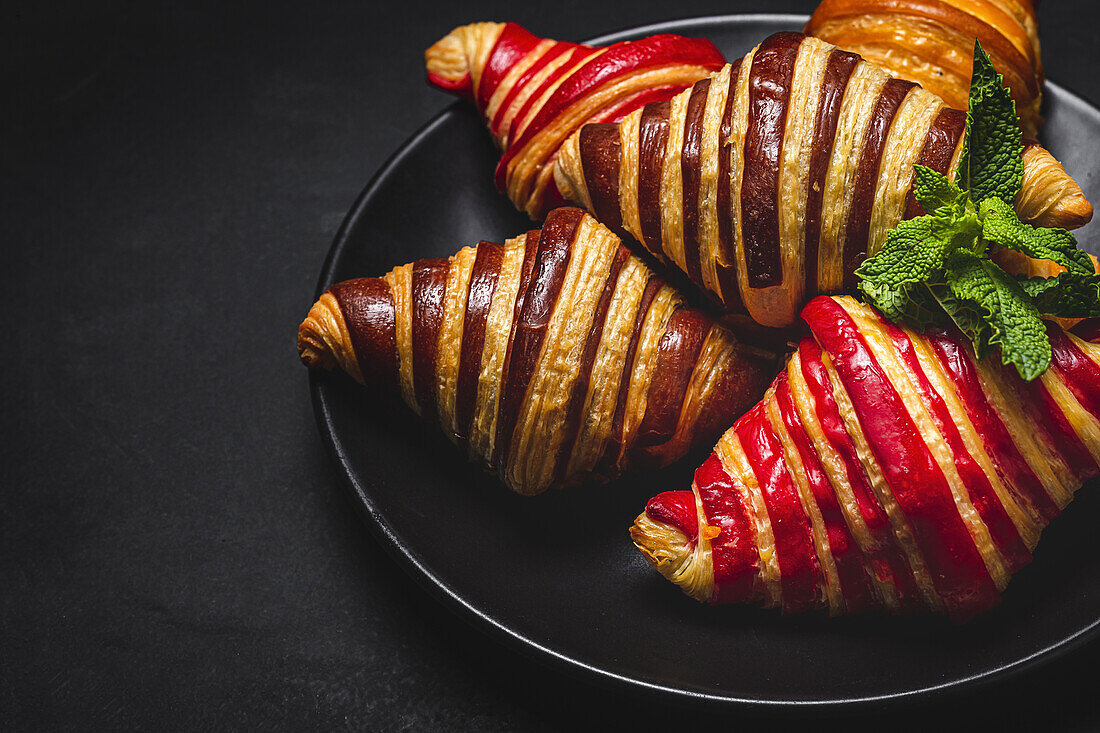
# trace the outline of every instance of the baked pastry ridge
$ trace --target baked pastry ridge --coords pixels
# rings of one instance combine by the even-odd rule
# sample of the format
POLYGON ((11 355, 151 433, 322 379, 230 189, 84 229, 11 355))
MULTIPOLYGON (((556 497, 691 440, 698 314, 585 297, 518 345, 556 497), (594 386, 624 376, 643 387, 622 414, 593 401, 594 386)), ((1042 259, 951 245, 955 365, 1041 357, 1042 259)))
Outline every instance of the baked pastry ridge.
MULTIPOLYGON (((683 271, 729 313, 745 312, 761 325, 781 327, 795 323, 800 306, 813 294, 851 291, 856 267, 883 244, 888 233, 900 220, 924 213, 911 194, 914 163, 953 175, 961 153, 967 116, 929 92, 828 43, 797 33, 779 33, 768 38, 744 57, 668 101, 648 104, 616 123, 586 125, 563 144, 554 168, 558 188, 567 198, 589 209, 608 226, 632 236, 659 258, 683 271)), ((1022 219, 1032 224, 1073 228, 1092 217, 1070 215, 1062 204, 1072 193, 1060 165, 1041 147, 1030 144, 1024 152, 1025 175, 1015 208, 1022 219)))
POLYGON ((706 314, 693 308, 595 219, 575 207, 551 211, 543 227, 498 244, 483 242, 447 258, 426 259, 400 266, 381 278, 361 278, 332 285, 313 306, 297 333, 301 361, 315 368, 339 368, 373 389, 400 392, 405 402, 423 418, 439 424, 445 434, 520 494, 536 494, 550 487, 613 478, 630 468, 663 466, 712 440, 761 394, 774 370, 774 356, 743 344, 706 314))
POLYGON ((649 102, 667 99, 723 65, 726 60, 710 41, 665 34, 598 47, 538 38, 516 23, 473 23, 455 29, 424 52, 429 84, 473 101, 503 154, 496 171, 496 184, 519 209, 540 220, 551 209, 566 203, 554 186, 553 163, 561 142, 584 123, 614 121, 649 102))
POLYGON ((818 296, 801 313, 810 330, 762 399, 726 433, 695 475, 691 491, 669 491, 653 498, 631 528, 632 539, 651 564, 695 599, 712 603, 747 602, 791 612, 821 608, 834 615, 879 608, 892 612, 932 611, 962 622, 996 604, 1014 572, 1030 561, 1041 531, 1069 503, 1082 483, 1100 473, 1100 345, 1048 324, 1054 356, 1052 366, 1038 381, 1024 383, 1012 368, 977 360, 962 335, 934 330, 922 335, 883 320, 874 310, 848 297, 818 296))

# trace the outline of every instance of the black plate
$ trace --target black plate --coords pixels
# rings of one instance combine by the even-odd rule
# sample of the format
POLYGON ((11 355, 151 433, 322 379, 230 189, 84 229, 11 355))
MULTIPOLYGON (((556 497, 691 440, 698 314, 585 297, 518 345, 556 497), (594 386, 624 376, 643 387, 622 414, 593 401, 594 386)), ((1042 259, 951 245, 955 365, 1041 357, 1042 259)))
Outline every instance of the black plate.
MULTIPOLYGON (((1100 556, 1091 545, 1100 498, 1088 489, 1044 537, 1033 563, 1017 574, 1001 607, 960 629, 937 617, 898 619, 883 616, 831 619, 816 615, 791 617, 740 607, 707 607, 690 600, 646 564, 625 531, 650 496, 665 489, 688 487, 698 460, 688 459, 657 475, 630 477, 610 486, 587 486, 528 499, 512 494, 465 459, 436 429, 424 426, 405 408, 379 400, 345 377, 317 375, 312 385, 320 429, 368 516, 370 526, 402 566, 474 625, 512 646, 589 677, 677 696, 730 704, 840 704, 928 694, 996 678, 1049 658, 1091 635, 1100 623, 1100 556)), ((350 277, 381 274, 397 264, 429 256, 445 256, 479 239, 501 240, 532 227, 492 185, 496 152, 472 108, 457 103, 429 122, 388 161, 358 199, 337 236, 320 278, 320 288, 350 277)), ((1100 112, 1057 85, 1048 83, 1045 136, 1049 147, 1084 184, 1091 200, 1099 200, 1100 112)), ((805 16, 756 15, 687 20, 645 27, 595 40, 604 43, 666 31, 711 38, 732 60, 774 31, 802 27, 805 16)), ((1083 231, 1081 240, 1097 251, 1096 225, 1083 231)))

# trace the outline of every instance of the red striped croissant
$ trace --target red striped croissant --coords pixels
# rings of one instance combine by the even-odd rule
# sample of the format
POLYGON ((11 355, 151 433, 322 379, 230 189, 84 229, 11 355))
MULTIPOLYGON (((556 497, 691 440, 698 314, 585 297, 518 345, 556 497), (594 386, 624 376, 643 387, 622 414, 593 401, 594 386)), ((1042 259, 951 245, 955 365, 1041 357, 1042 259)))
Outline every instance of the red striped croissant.
POLYGON ((763 392, 773 360, 739 344, 730 332, 691 307, 604 227, 577 208, 551 211, 542 229, 508 240, 503 246, 486 242, 463 249, 449 259, 425 259, 396 268, 384 277, 352 280, 331 286, 314 305, 297 333, 301 361, 315 368, 339 367, 363 384, 399 391, 408 405, 489 468, 498 470, 504 483, 521 494, 536 494, 552 486, 612 478, 628 468, 664 465, 684 455, 691 447, 708 444, 763 392))
POLYGON ((1025 135, 1035 137, 1041 120, 1039 113, 1044 76, 1040 53, 1036 15, 1031 0, 823 0, 805 27, 806 33, 853 52, 892 71, 900 77, 917 82, 956 109, 967 109, 975 37, 991 56, 995 66, 1002 73, 1015 101, 1025 135))
POLYGON ((811 330, 762 400, 722 437, 709 459, 696 472, 692 491, 671 491, 653 498, 630 532, 636 544, 653 566, 693 597, 713 603, 747 602, 791 612, 822 608, 836 615, 878 608, 894 612, 929 610, 963 621, 997 603, 1012 574, 1028 562, 1044 527, 1064 508, 1084 481, 1100 473, 1100 347, 1050 325, 1054 364, 1039 380, 1029 383, 989 360, 978 363, 963 337, 938 331, 921 335, 882 320, 874 310, 847 297, 819 297, 810 301, 801 314, 811 330))
POLYGON ((565 203, 553 183, 553 163, 561 142, 586 122, 614 121, 652 101, 666 100, 726 63, 724 57, 710 41, 665 34, 598 47, 538 38, 516 23, 474 23, 457 28, 424 52, 430 84, 473 101, 503 154, 496 172, 496 185, 522 210, 538 220, 550 209, 565 203))
MULTIPOLYGON (((831 45, 797 33, 779 33, 767 39, 745 57, 667 102, 649 104, 614 124, 588 124, 563 144, 554 170, 558 188, 614 230, 629 233, 655 255, 675 265, 730 312, 745 312, 763 326, 792 325, 804 300, 816 293, 851 290, 855 268, 868 254, 876 251, 899 220, 922 213, 910 191, 915 163, 952 174, 962 151, 965 113, 948 108, 937 96, 831 45)), ((1069 193, 1057 183, 1066 176, 1050 155, 1037 146, 1024 156, 1025 175, 1016 208, 1022 219, 1048 226, 1074 227, 1086 223, 1092 212, 1062 207, 1069 193)))

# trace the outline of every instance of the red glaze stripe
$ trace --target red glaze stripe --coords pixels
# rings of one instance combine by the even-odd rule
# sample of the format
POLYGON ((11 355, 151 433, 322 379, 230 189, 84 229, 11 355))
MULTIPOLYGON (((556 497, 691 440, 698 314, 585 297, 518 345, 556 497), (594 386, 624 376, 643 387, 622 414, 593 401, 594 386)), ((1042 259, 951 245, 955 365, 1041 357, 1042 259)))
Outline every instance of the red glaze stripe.
POLYGON ((487 108, 490 100, 505 75, 542 41, 517 23, 507 22, 504 27, 488 57, 480 78, 477 91, 477 108, 483 115, 487 108))
POLYGON ((799 347, 802 372, 814 401, 814 413, 818 418, 826 439, 840 458, 845 473, 841 478, 851 489, 862 517, 869 531, 873 545, 868 558, 875 577, 893 585, 903 609, 921 608, 921 599, 909 561, 898 544, 888 517, 875 495, 834 398, 830 378, 822 361, 821 347, 811 339, 803 339, 799 347))
POLYGON ((685 307, 674 311, 659 344, 657 359, 647 396, 647 403, 645 413, 637 432, 636 445, 640 447, 660 446, 666 443, 674 436, 700 352, 713 326, 711 319, 700 311, 685 307))
POLYGON ((436 403, 436 367, 440 328, 443 321, 444 299, 450 263, 447 259, 435 258, 417 261, 413 264, 411 289, 412 311, 412 339, 413 385, 421 416, 434 421, 437 417, 434 407, 436 403))
POLYGON ((901 79, 890 79, 884 86, 878 98, 865 135, 854 181, 851 206, 848 215, 843 253, 845 279, 844 290, 854 291, 856 283, 854 271, 867 254, 870 231, 870 221, 876 192, 881 160, 887 139, 898 110, 910 91, 918 85, 901 79))
POLYGON ((804 35, 790 32, 774 34, 760 44, 755 53, 750 70, 748 123, 744 151, 744 170, 741 194, 742 215, 741 222, 749 286, 757 289, 781 284, 783 276, 779 240, 778 204, 779 168, 795 63, 804 35))
POLYGON ((509 162, 532 138, 565 110, 584 96, 593 94, 601 87, 623 76, 658 66, 698 66, 708 70, 716 70, 724 64, 724 58, 712 43, 703 39, 691 39, 669 34, 660 34, 633 41, 619 42, 608 47, 603 53, 587 59, 557 87, 518 138, 511 134, 507 150, 498 167, 498 181, 502 179, 500 169, 506 170, 509 162))
POLYGON ((503 259, 503 248, 495 243, 481 242, 478 246, 469 281, 461 344, 458 379, 456 384, 455 415, 456 437, 464 440, 468 438, 476 399, 483 352, 487 319, 495 292, 503 259))
POLYGON ((735 238, 732 228, 733 219, 731 198, 732 194, 731 150, 729 139, 732 131, 734 108, 742 63, 741 58, 731 64, 730 77, 725 106, 719 132, 718 148, 719 156, 717 199, 719 247, 718 279, 726 312, 744 312, 744 307, 742 302, 734 249, 735 238))
POLYGON ((998 603, 999 595, 970 534, 959 514, 945 477, 931 454, 899 395, 868 347, 860 330, 836 300, 819 296, 809 302, 802 313, 815 338, 829 354, 853 404, 871 449, 901 510, 905 515, 929 570, 933 584, 951 618, 962 621, 998 603))
POLYGON ((775 399, 784 426, 788 433, 801 461, 805 479, 820 513, 826 534, 829 549, 834 559, 846 612, 856 613, 869 609, 873 601, 860 550, 852 538, 847 526, 844 513, 797 413, 786 372, 781 372, 776 381, 775 399))
POLYGON ((593 366, 598 348, 602 338, 607 316, 611 301, 616 289, 622 268, 630 257, 629 251, 621 244, 613 261, 594 315, 592 324, 585 343, 577 378, 573 385, 563 424, 563 438, 556 467, 555 483, 560 483, 563 479, 580 429, 583 408, 587 397, 593 366))
POLYGON ((972 361, 970 347, 959 340, 937 329, 928 329, 924 337, 957 387, 956 392, 963 401, 968 415, 977 432, 982 438, 987 451, 993 459, 1003 480, 1021 504, 1030 505, 1046 524, 1050 522, 1060 511, 1021 453, 1008 428, 987 399, 972 361))
POLYGON ((667 491, 657 495, 650 499, 646 507, 646 513, 652 520, 666 524, 680 531, 692 542, 698 538, 698 519, 694 495, 691 491, 683 490, 667 491))
POLYGON ((784 612, 799 612, 816 607, 821 603, 820 584, 822 580, 812 539, 812 529, 804 512, 795 486, 783 458, 781 444, 772 429, 765 410, 766 401, 761 401, 737 423, 737 433, 765 501, 775 541, 775 550, 780 571, 784 612))
POLYGON ((1096 343, 1100 343, 1100 318, 1090 318, 1082 320, 1071 329, 1074 334, 1085 341, 1096 343))
POLYGON ((901 329, 880 318, 879 323, 886 331, 914 383, 916 388, 938 431, 944 439, 952 455, 955 467, 972 504, 987 527, 994 542, 1008 563, 1008 570, 1013 573, 1031 561, 1031 556, 983 469, 968 450, 944 400, 931 384, 920 363, 910 339, 901 329))
POLYGON ((711 556, 715 590, 714 603, 724 603, 749 601, 763 595, 757 589, 759 558, 755 535, 755 521, 742 503, 748 489, 728 474, 716 454, 712 453, 694 474, 694 484, 704 510, 708 526, 717 527, 721 532, 711 540, 711 556))
POLYGON ((703 78, 692 87, 686 111, 684 135, 681 157, 683 242, 688 276, 700 289, 705 289, 701 271, 699 228, 699 194, 701 170, 700 160, 706 102, 712 80, 703 78))
POLYGON ((336 299, 343 315, 360 371, 366 384, 395 390, 398 384, 395 308, 392 291, 388 283, 380 278, 360 278, 332 285, 328 290, 336 299))
POLYGON ((665 284, 661 278, 650 275, 639 303, 629 344, 620 377, 616 406, 609 438, 604 453, 595 469, 609 478, 617 474, 617 465, 625 443, 624 428, 625 409, 639 341, 643 326, 654 298, 665 284))
POLYGON ((818 292, 818 264, 822 202, 826 176, 833 151, 842 103, 852 72, 861 59, 855 54, 837 49, 830 53, 825 69, 819 100, 809 170, 805 225, 805 238, 806 296, 810 297, 818 292))
POLYGON ((998 370, 1007 387, 1009 395, 1015 396, 1019 404, 1034 424, 1038 434, 1055 454, 1061 456, 1072 473, 1082 482, 1096 475, 1099 470, 1096 463, 1073 429, 1062 410, 1039 379, 1029 382, 1022 379, 1014 367, 1005 367, 998 370))
POLYGON ((618 124, 588 124, 581 129, 579 138, 581 159, 586 184, 592 204, 593 212, 598 220, 621 237, 623 234, 619 201, 619 178, 621 159, 621 142, 618 124))
POLYGON ((1047 329, 1052 348, 1052 365, 1058 375, 1084 409, 1100 421, 1100 367, 1085 355, 1057 325, 1047 322, 1047 329))
MULTIPOLYGON (((966 112, 944 107, 939 113, 930 128, 918 160, 919 164, 946 175, 955 151, 965 130, 966 112)), ((906 218, 915 218, 926 213, 916 200, 911 188, 907 197, 906 218)))
POLYGON ((582 210, 574 208, 556 209, 546 221, 541 230, 535 262, 536 269, 520 299, 518 295, 510 347, 506 360, 507 377, 502 383, 495 449, 497 464, 503 468, 508 456, 517 420, 539 357, 547 328, 554 311, 564 278, 569 264, 578 227, 584 215, 582 210))
POLYGON ((672 85, 646 89, 624 98, 619 103, 601 110, 590 119, 590 123, 619 122, 627 115, 638 109, 642 108, 649 103, 657 103, 670 100, 685 89, 685 85, 672 85))
POLYGON ((473 100, 473 90, 472 77, 468 71, 458 79, 453 79, 431 72, 427 72, 427 79, 428 83, 441 90, 472 102, 473 100))
MULTIPOLYGON (((565 42, 557 42, 544 53, 519 77, 506 94, 496 111, 490 123, 490 128, 493 134, 498 134, 501 125, 508 110, 521 90, 528 85, 533 78, 552 61, 562 54, 577 48, 577 44, 565 42)), ((518 115, 514 119, 518 119, 518 115)))
POLYGON ((666 102, 648 104, 643 108, 639 128, 639 167, 638 202, 642 243, 649 251, 663 256, 661 225, 660 193, 664 158, 669 132, 670 103, 666 102))

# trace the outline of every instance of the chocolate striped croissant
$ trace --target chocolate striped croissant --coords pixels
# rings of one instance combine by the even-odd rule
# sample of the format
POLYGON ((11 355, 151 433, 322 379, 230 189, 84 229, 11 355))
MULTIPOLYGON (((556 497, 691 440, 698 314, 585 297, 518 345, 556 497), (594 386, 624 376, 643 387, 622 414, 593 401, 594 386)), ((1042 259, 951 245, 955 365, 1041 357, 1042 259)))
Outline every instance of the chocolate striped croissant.
POLYGON ((1025 136, 1035 137, 1041 122, 1039 111, 1044 78, 1035 10, 1030 0, 823 0, 805 27, 805 32, 883 66, 902 78, 917 82, 956 109, 967 109, 975 37, 990 55, 1014 98, 1025 136))
MULTIPOLYGON (((781 327, 794 323, 800 307, 811 295, 852 289, 857 264, 880 247, 899 220, 922 213, 910 190, 915 163, 953 174, 962 146, 966 114, 946 107, 934 94, 822 41, 795 33, 779 33, 768 38, 749 54, 667 102, 650 104, 614 124, 588 124, 564 143, 554 170, 559 189, 570 199, 586 207, 613 230, 627 232, 657 256, 675 265, 730 312, 745 312, 761 325, 781 327)), ((1036 147, 1038 154, 1025 155, 1025 176, 1015 208, 1024 220, 1071 228, 1087 220, 1067 216, 1051 168, 1040 164, 1050 155, 1036 147)))
POLYGON ((457 28, 424 52, 430 84, 473 101, 503 154, 496 171, 496 184, 519 209, 540 220, 548 210, 564 203, 553 182, 553 163, 561 142, 586 122, 614 121, 651 101, 666 100, 726 63, 724 57, 710 41, 665 34, 598 47, 538 38, 516 23, 474 23, 457 28))
POLYGON ((504 483, 522 495, 590 479, 611 479, 627 468, 661 466, 712 440, 764 391, 773 362, 769 356, 738 343, 732 334, 700 311, 687 307, 682 297, 631 254, 612 233, 578 208, 551 211, 542 229, 508 240, 503 246, 487 242, 465 248, 449 259, 426 259, 398 267, 384 277, 352 280, 332 285, 314 305, 297 333, 300 359, 310 367, 341 368, 362 384, 397 390, 419 416, 439 424, 451 441, 466 446, 470 457, 499 472, 504 483))
POLYGON ((801 313, 811 330, 763 398, 721 438, 711 456, 696 472, 692 491, 670 491, 653 498, 630 531, 636 544, 653 566, 694 598, 712 603, 749 602, 790 612, 823 608, 836 615, 878 608, 893 612, 932 611, 963 621, 997 603, 1012 574, 1029 561, 1043 528, 1069 503, 1082 483, 1100 472, 1100 347, 1050 325, 1054 364, 1038 381, 1024 383, 1013 369, 976 361, 968 343, 958 334, 931 332, 921 335, 881 320, 876 312, 850 298, 818 296, 801 313))

